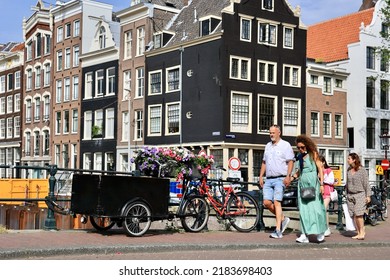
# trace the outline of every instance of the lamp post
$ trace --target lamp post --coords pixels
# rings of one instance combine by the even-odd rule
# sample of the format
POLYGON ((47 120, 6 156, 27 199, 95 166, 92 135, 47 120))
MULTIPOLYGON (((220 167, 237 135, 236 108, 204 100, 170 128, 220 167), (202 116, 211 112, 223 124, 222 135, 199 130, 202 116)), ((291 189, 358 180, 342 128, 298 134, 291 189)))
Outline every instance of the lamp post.
MULTIPOLYGON (((390 135, 386 132, 379 136, 379 137, 381 141, 381 147, 385 152, 385 160, 387 161, 388 159, 387 152, 389 149, 389 141, 390 135)), ((384 171, 385 180, 389 179, 388 178, 388 171, 386 168, 384 171)))
POLYGON ((131 112, 132 108, 131 99, 131 89, 123 89, 127 92, 128 108, 128 171, 130 172, 132 168, 131 167, 130 159, 131 157, 131 112))

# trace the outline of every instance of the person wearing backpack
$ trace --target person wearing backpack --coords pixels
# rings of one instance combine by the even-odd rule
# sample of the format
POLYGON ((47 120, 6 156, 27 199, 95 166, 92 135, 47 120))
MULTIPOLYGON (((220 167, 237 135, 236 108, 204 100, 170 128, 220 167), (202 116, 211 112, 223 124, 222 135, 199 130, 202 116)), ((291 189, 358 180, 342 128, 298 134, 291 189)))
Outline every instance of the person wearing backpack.
MULTIPOLYGON (((327 211, 331 200, 330 195, 332 191, 333 193, 335 180, 333 171, 332 170, 329 166, 324 156, 323 155, 319 155, 319 160, 321 161, 323 168, 324 177, 323 181, 324 187, 324 191, 322 195, 324 203, 324 206, 326 210, 327 211)), ((330 236, 331 232, 329 226, 329 216, 328 212, 326 212, 326 221, 327 229, 324 234, 325 237, 330 236)))

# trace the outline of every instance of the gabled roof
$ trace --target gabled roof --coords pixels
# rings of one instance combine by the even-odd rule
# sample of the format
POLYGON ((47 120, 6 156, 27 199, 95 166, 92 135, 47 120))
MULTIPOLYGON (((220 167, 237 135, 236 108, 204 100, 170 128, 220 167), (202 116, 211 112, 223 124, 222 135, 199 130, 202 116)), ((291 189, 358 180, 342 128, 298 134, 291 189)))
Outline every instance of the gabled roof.
MULTIPOLYGON (((188 6, 184 7, 173 23, 169 30, 175 34, 175 35, 168 45, 174 45, 182 43, 180 42, 188 41, 196 39, 200 37, 200 24, 199 19, 209 16, 222 17, 222 10, 227 7, 231 4, 231 0, 220 0, 216 1, 204 0, 198 0, 196 1, 188 1, 188 6)), ((212 32, 215 33, 222 30, 220 24, 217 29, 212 32)))
POLYGON ((363 22, 364 26, 371 24, 372 18, 373 18, 374 8, 370 8, 362 11, 330 20, 309 26, 307 34, 307 58, 326 63, 348 59, 348 45, 359 41, 360 28, 363 22))

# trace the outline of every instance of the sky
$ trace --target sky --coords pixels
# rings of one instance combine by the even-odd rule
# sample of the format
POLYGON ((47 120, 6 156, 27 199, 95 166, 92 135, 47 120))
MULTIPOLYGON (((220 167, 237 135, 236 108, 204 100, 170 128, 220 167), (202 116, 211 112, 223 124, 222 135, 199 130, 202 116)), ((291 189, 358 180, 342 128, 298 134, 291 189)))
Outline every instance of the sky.
MULTIPOLYGON (((301 17, 302 21, 305 25, 309 25, 337 17, 356 12, 359 10, 362 0, 287 0, 294 7, 300 4, 301 10, 301 17)), ((24 18, 28 19, 33 13, 31 7, 35 6, 38 0, 0 0, 0 43, 15 42, 22 42, 23 38, 22 23, 24 18)), ((118 11, 130 6, 130 0, 100 0, 98 1, 113 5, 113 11, 118 11)), ((45 0, 44 4, 48 6, 50 3, 54 5, 56 1, 54 0, 45 0)), ((217 0, 209 0, 212 1, 219 1, 217 0)))

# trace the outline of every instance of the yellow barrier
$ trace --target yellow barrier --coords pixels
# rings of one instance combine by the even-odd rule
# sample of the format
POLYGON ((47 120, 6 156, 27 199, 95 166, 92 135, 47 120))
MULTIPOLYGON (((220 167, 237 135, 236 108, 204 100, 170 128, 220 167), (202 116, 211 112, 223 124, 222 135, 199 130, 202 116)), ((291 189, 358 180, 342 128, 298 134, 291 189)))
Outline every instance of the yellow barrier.
MULTIPOLYGON (((48 196, 49 188, 49 183, 48 179, 0 179, 0 198, 13 199, 21 199, 20 201, 8 201, 2 202, 3 204, 14 205, 24 205, 25 203, 23 199, 43 199, 48 196)), ((46 202, 42 201, 37 202, 38 207, 43 208, 47 208, 46 202)))

